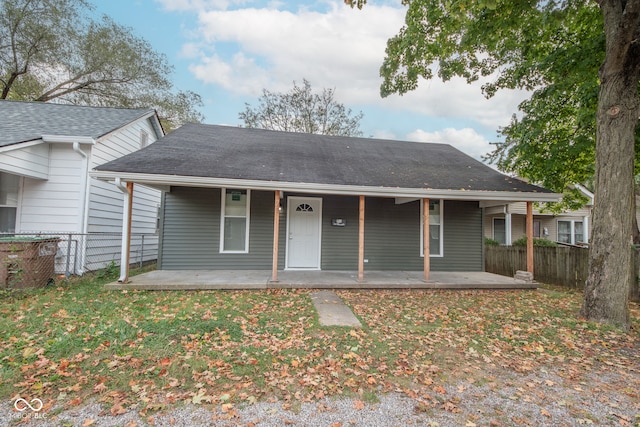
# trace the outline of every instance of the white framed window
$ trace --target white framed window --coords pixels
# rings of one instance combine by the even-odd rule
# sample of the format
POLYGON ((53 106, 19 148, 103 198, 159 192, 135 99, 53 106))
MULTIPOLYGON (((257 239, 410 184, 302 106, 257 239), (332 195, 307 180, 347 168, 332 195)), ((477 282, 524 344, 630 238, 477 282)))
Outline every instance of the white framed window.
POLYGON ((250 207, 250 190, 234 189, 229 189, 223 188, 221 191, 221 206, 220 253, 248 253, 249 249, 250 207))
POLYGON ((541 238, 541 221, 537 220, 534 220, 533 223, 534 232, 533 237, 536 238, 541 238))
POLYGON ((17 210, 20 181, 20 177, 16 175, 0 172, 0 233, 11 233, 15 232, 17 210))
POLYGON ((501 245, 506 245, 506 218, 493 218, 493 239, 501 245))
MULTIPOLYGON (((430 257, 443 257, 443 200, 430 200, 429 205, 429 245, 430 257)), ((424 221, 423 204, 420 200, 420 256, 424 258, 424 221)))
POLYGON ((568 220, 558 220, 557 225, 557 241, 563 243, 573 244, 574 245, 579 243, 584 242, 584 226, 582 221, 568 220))

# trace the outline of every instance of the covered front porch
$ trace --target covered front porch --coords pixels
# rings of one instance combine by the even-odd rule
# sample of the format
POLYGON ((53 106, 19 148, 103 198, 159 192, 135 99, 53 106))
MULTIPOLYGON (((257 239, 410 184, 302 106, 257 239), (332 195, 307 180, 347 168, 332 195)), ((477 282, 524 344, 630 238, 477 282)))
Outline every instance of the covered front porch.
POLYGON ((272 281, 272 272, 266 270, 157 270, 130 277, 127 283, 113 283, 106 285, 106 289, 169 290, 262 289, 287 288, 343 289, 520 289, 534 289, 538 287, 537 282, 530 282, 485 272, 431 272, 429 281, 424 280, 423 271, 368 271, 364 280, 358 280, 358 271, 279 271, 277 283, 272 281))

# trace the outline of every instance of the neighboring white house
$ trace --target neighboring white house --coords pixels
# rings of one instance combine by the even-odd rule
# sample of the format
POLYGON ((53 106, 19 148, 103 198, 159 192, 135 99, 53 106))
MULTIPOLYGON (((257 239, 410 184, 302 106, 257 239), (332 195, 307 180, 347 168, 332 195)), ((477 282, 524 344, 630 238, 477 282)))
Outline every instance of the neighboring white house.
MULTIPOLYGON (((156 112, 150 109, 125 109, 31 102, 0 101, 0 234, 27 234, 54 233, 62 239, 56 258, 56 270, 62 270, 69 254, 74 256, 73 274, 104 267, 112 261, 119 262, 120 242, 119 238, 100 239, 108 233, 120 234, 122 230, 123 193, 113 184, 90 178, 87 172, 97 166, 138 150, 154 142, 164 134, 156 112), (72 243, 68 247, 63 242, 72 243)), ((134 196, 132 233, 157 233, 157 220, 161 193, 157 190, 137 185, 134 196)), ((157 237, 147 238, 144 259, 154 259, 157 255, 157 237)))
MULTIPOLYGON (((591 227, 591 214, 594 201, 594 195, 582 186, 576 187, 590 200, 579 210, 567 211, 557 214, 534 209, 534 238, 542 238, 565 244, 579 245, 588 244, 591 227)), ((484 224, 485 236, 495 240, 504 245, 509 245, 526 235, 525 223, 526 211, 525 203, 513 203, 494 206, 485 208, 484 224)))

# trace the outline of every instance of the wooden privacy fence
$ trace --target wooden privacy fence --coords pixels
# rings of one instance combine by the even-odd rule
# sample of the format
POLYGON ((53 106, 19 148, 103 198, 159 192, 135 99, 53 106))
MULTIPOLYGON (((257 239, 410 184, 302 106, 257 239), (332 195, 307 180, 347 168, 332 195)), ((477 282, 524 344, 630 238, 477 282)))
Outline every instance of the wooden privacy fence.
MULTIPOLYGON (((552 247, 534 246, 534 277, 537 282, 552 284, 577 289, 583 289, 588 275, 588 248, 562 246, 552 247)), ((526 247, 520 246, 497 246, 485 245, 485 268, 487 272, 513 277, 517 270, 526 270, 526 247)), ((635 301, 640 301, 640 287, 638 281, 638 274, 640 266, 640 252, 636 249, 632 249, 634 253, 634 270, 636 274, 636 279, 630 291, 630 298, 635 301)))

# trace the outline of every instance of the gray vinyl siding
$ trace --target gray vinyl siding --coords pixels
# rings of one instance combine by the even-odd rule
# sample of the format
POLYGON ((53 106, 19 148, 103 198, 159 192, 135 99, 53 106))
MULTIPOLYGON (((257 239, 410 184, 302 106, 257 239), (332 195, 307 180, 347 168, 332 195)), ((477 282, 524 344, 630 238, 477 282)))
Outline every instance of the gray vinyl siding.
MULTIPOLYGON (((220 227, 220 190, 174 187, 165 196, 161 220, 162 243, 159 268, 168 270, 185 269, 228 269, 232 270, 255 269, 271 270, 273 239, 273 192, 251 191, 249 254, 220 254, 219 249, 220 227)), ((396 205, 394 199, 366 198, 365 213, 365 270, 422 270, 424 260, 420 255, 420 206, 418 201, 396 205)), ((445 201, 443 215, 444 257, 431 257, 431 266, 433 271, 483 271, 482 211, 477 202, 445 201)), ((344 196, 323 196, 321 269, 326 270, 357 270, 358 242, 358 197, 344 196), (346 220, 346 227, 331 226, 334 217, 346 220)), ((279 248, 279 269, 283 269, 287 242, 286 227, 287 197, 294 195, 286 193, 282 199, 279 248)))
POLYGON ((482 210, 477 202, 457 201, 445 201, 444 208, 444 258, 431 257, 431 266, 433 271, 484 271, 483 250, 483 244, 484 240, 483 233, 482 210))
POLYGON ((340 196, 323 196, 323 203, 322 246, 321 267, 322 270, 343 270, 352 271, 358 269, 359 201, 358 197, 340 196), (340 218, 346 220, 346 225, 343 227, 332 226, 332 219, 340 218))
POLYGON ((418 201, 396 205, 394 199, 367 198, 365 206, 365 257, 368 261, 365 265, 365 270, 423 270, 423 260, 420 254, 420 206, 418 201))
MULTIPOLYGON (((365 270, 423 270, 423 259, 420 255, 420 205, 418 201, 396 205, 394 199, 376 198, 365 198, 365 270)), ((483 259, 482 212, 477 202, 451 201, 444 201, 443 221, 444 257, 431 257, 431 270, 436 271, 483 271, 483 259)), ((357 197, 325 197, 323 204, 322 270, 356 270, 358 249, 358 212, 359 202, 357 197), (331 227, 331 218, 344 218, 348 222, 345 227, 331 227)))
MULTIPOLYGON (((166 270, 196 269, 211 270, 221 269, 232 270, 255 269, 271 270, 272 262, 273 230, 273 192, 251 191, 250 210, 249 253, 220 253, 220 214, 221 202, 220 189, 209 189, 173 187, 165 196, 162 220, 162 244, 160 268, 166 270)), ((285 224, 281 216, 280 251, 280 268, 284 267, 285 224)))

